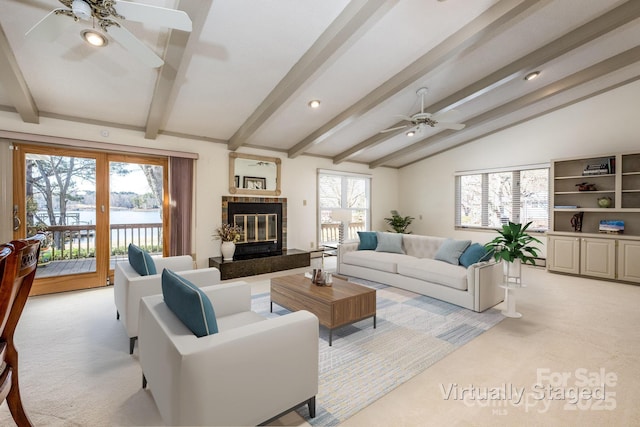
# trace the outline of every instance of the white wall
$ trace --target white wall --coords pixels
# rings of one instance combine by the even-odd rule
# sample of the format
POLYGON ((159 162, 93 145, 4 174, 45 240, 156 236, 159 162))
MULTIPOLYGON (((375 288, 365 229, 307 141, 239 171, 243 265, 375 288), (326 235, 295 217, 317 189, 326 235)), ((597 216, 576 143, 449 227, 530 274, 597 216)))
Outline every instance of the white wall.
POLYGON ((640 81, 627 85, 522 124, 505 130, 409 166, 400 170, 400 205, 402 214, 417 217, 410 229, 415 233, 469 239, 483 243, 494 237, 491 232, 454 230, 455 193, 454 172, 499 167, 506 167, 549 162, 553 159, 571 157, 611 154, 622 152, 640 152, 640 120, 638 116, 638 100, 640 96, 640 81), (416 189, 415 182, 421 183, 416 189))
MULTIPOLYGON (((177 138, 161 135, 155 140, 144 139, 142 132, 102 127, 43 118, 39 125, 23 123, 16 114, 0 111, 0 129, 4 130, 126 145, 198 153, 200 159, 196 162, 195 195, 195 253, 198 267, 208 266, 208 257, 220 256, 220 242, 212 239, 212 235, 221 222, 221 197, 228 194, 228 152, 225 145, 202 141, 177 138), (109 137, 100 136, 103 129, 109 130, 109 137)), ((286 153, 242 148, 242 152, 282 158, 282 196, 288 198, 288 248, 308 249, 317 242, 316 229, 317 204, 316 187, 316 170, 320 168, 368 174, 372 174, 372 224, 374 229, 382 229, 384 225, 383 217, 388 216, 390 209, 398 209, 398 170, 381 167, 371 171, 366 165, 350 163, 335 165, 328 159, 302 156, 295 159, 286 158, 286 153)), ((4 212, 11 207, 2 206, 2 229, 6 228, 11 217, 5 217, 4 212)), ((11 172, 3 169, 0 173, 5 177, 11 172)))

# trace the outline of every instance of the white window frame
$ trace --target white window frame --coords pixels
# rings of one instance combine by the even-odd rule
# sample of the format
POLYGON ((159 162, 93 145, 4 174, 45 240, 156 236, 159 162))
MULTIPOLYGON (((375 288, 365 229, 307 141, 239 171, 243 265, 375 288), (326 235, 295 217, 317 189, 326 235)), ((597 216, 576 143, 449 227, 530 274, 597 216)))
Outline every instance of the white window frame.
MULTIPOLYGON (((322 238, 322 210, 349 210, 358 211, 365 210, 365 230, 370 230, 371 226, 371 194, 372 176, 367 174, 321 169, 317 169, 317 240, 319 245, 323 245, 322 238), (320 195, 320 180, 322 176, 328 176, 328 175, 340 177, 342 186, 341 197, 341 206, 338 208, 329 208, 321 206, 320 195), (365 194, 367 207, 363 208, 349 208, 346 204, 346 199, 347 193, 346 189, 347 182, 345 178, 355 178, 363 179, 365 182, 365 194)), ((345 238, 345 242, 355 240, 345 238)))
MULTIPOLYGON (((496 173, 512 173, 512 180, 513 184, 511 206, 512 204, 512 211, 511 218, 508 218, 511 222, 520 223, 520 200, 521 196, 520 185, 520 175, 523 171, 539 169, 547 169, 548 174, 547 191, 547 224, 550 225, 550 176, 550 166, 547 162, 543 164, 535 164, 501 168, 459 172, 455 172, 455 228, 460 229, 479 229, 496 230, 497 227, 489 225, 489 175, 496 173), (481 225, 479 226, 462 224, 462 199, 461 176, 481 175, 482 179, 481 188, 482 188, 481 207, 481 225)), ((543 232, 548 231, 548 228, 541 228, 529 229, 532 231, 543 232)))

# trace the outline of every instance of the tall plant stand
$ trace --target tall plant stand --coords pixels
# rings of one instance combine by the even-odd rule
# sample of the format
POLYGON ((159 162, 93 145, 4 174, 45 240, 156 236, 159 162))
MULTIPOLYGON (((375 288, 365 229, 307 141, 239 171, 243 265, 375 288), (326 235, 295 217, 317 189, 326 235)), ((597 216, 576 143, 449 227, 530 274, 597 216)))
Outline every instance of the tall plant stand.
POLYGON ((515 290, 521 288, 525 287, 521 281, 521 261, 517 259, 510 263, 503 261, 504 275, 504 283, 500 287, 505 289, 505 298, 506 310, 502 310, 502 314, 507 317, 516 318, 521 318, 522 314, 516 311, 516 301, 515 290))

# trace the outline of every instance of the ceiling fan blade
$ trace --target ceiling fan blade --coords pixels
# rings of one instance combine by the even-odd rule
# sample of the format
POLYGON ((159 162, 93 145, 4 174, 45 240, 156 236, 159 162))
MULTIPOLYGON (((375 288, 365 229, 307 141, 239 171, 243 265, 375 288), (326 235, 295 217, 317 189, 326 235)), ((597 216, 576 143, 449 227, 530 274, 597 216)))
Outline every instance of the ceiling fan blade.
POLYGON ((176 29, 188 32, 192 32, 192 22, 187 13, 183 11, 127 1, 117 1, 115 4, 116 11, 128 20, 132 21, 159 25, 165 27, 176 29))
POLYGON ((108 34, 123 47, 139 60, 150 67, 155 68, 162 66, 165 62, 158 56, 146 45, 122 26, 113 25, 108 28, 108 34))
POLYGON ((437 113, 432 115, 432 118, 437 121, 448 122, 457 122, 460 116, 460 112, 457 110, 448 110, 448 111, 441 113, 437 113))
POLYGON ((397 117, 407 121, 412 122, 413 120, 413 118, 409 116, 403 115, 394 115, 394 117, 397 117))
POLYGON ((401 126, 385 129, 381 131, 380 132, 380 133, 384 133, 393 131, 402 129, 407 127, 409 125, 404 125, 402 126, 401 126))
POLYGON ((467 125, 463 124, 457 123, 437 122, 435 126, 435 127, 443 129, 462 130, 467 125))
POLYGON ((55 9, 48 14, 25 33, 25 36, 35 41, 41 42, 48 41, 52 41, 59 37, 64 31, 68 27, 74 24, 73 19, 62 15, 56 15, 56 11, 67 9, 59 9, 55 9))

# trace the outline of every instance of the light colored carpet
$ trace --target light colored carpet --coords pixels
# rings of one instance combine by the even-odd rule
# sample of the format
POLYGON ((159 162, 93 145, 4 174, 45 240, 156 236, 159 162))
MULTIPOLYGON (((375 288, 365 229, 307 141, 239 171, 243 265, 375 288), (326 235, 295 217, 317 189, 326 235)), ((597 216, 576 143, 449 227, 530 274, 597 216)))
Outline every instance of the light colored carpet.
MULTIPOLYGON (((128 341, 122 325, 116 320, 112 287, 34 297, 28 301, 16 334, 20 358, 20 382, 24 405, 33 423, 38 426, 140 426, 163 425, 150 393, 141 389, 141 373, 136 350, 133 355, 128 355, 128 341)), ((500 321, 502 317, 496 309, 480 314, 394 288, 381 287, 378 291, 378 327, 374 331, 371 318, 334 331, 333 347, 328 347, 328 332, 321 328, 321 384, 318 399, 318 416, 311 422, 315 425, 331 425, 342 421, 500 321)), ((268 313, 268 294, 255 298, 254 310, 268 313)), ((8 407, 4 403, 0 408, 0 425, 13 425, 8 407)), ((269 287, 267 279, 259 288, 269 287)), ((306 409, 301 409, 301 414, 306 418, 306 409)))
MULTIPOLYGON (((310 424, 321 426, 337 425, 406 381, 412 378, 459 347, 470 341, 501 321, 503 317, 498 309, 493 309, 478 313, 434 299, 407 291, 358 279, 352 281, 377 288, 377 328, 373 330, 373 319, 367 319, 333 331, 333 347, 328 345, 328 331, 325 327, 320 329, 320 379, 316 418, 307 420, 310 424)), ((254 295, 253 307, 255 311, 271 317, 289 312, 274 305, 274 314, 269 313, 269 294, 254 295)), ((308 418, 307 407, 297 410, 303 417, 308 418)))

